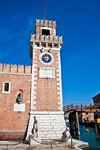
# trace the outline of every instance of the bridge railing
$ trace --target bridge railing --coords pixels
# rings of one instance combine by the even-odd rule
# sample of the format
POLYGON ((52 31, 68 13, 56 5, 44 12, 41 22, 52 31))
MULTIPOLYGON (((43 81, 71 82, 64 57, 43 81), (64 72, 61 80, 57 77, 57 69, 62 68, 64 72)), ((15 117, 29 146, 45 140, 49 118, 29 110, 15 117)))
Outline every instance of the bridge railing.
POLYGON ((100 108, 100 103, 97 104, 99 105, 95 105, 91 103, 75 103, 71 104, 64 106, 63 111, 64 109, 64 112, 72 111, 76 110, 77 112, 77 110, 90 109, 91 110, 92 109, 96 109, 100 108))

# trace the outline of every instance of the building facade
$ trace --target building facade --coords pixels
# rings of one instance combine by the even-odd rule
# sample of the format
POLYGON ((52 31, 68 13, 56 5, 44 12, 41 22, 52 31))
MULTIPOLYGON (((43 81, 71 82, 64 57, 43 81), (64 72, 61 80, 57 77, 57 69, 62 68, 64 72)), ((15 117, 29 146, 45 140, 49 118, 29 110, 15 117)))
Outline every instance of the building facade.
POLYGON ((88 122, 86 123, 94 122, 94 113, 92 112, 84 112, 86 113, 82 113, 82 114, 79 118, 79 123, 85 123, 88 122))
POLYGON ((92 98, 93 100, 94 105, 100 105, 100 93, 98 94, 92 98))
POLYGON ((31 66, 25 66, 10 65, 0 64, 0 140, 5 140, 10 139, 8 140, 19 139, 24 139, 26 130, 27 130, 27 126, 29 118, 30 106, 30 101, 31 83, 31 66), (22 95, 22 104, 19 105, 17 102, 17 98, 19 93, 23 94, 22 95))
POLYGON ((0 78, 1 76, 0 85, 0 107, 1 105, 0 114, 0 139, 23 139, 26 138, 27 140, 32 133, 32 129, 34 124, 34 116, 38 123, 38 136, 42 139, 46 139, 61 138, 63 133, 66 129, 63 110, 62 93, 61 72, 60 51, 63 43, 62 41, 62 37, 56 36, 56 21, 40 20, 36 20, 35 30, 35 34, 31 35, 30 44, 30 56, 32 59, 32 66, 21 66, 0 64, 0 78), (20 105, 17 100, 19 93, 21 93, 22 98, 22 102, 20 105))

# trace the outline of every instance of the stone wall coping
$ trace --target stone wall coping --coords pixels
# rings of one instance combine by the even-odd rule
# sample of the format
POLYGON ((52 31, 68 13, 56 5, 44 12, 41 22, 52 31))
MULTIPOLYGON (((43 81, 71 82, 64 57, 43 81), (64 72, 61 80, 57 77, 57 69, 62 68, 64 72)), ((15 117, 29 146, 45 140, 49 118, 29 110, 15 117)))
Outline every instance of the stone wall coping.
POLYGON ((62 111, 31 111, 30 114, 33 115, 64 115, 64 112, 62 111))
POLYGON ((32 74, 19 73, 9 73, 11 72, 8 73, 4 72, 0 72, 0 74, 5 74, 16 75, 20 75, 24 76, 22 75, 27 76, 31 76, 32 74))

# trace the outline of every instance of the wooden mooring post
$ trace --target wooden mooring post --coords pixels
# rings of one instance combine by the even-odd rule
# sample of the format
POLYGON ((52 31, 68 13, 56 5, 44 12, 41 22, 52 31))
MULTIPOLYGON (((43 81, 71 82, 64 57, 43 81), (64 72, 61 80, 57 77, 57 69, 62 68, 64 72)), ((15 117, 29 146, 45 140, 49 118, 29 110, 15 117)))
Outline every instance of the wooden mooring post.
POLYGON ((94 123, 96 124, 94 124, 96 135, 97 140, 100 140, 100 113, 95 113, 94 118, 94 123))
POLYGON ((75 111, 69 114, 70 130, 71 134, 72 135, 80 135, 79 123, 78 116, 78 112, 75 111))

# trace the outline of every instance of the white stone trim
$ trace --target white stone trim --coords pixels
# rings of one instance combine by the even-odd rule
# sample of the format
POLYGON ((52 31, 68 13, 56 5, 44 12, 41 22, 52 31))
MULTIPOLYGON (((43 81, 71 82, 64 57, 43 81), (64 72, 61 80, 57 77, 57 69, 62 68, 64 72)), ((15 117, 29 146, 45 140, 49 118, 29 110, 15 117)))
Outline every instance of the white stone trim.
POLYGON ((58 110, 61 110, 61 107, 58 107, 58 110))
POLYGON ((57 83, 57 85, 60 85, 60 83, 57 83))
POLYGON ((37 71, 37 68, 34 67, 34 71, 37 71))
POLYGON ((47 27, 41 27, 41 29, 49 30, 53 30, 47 27))
MULTIPOLYGON (((42 48, 44 47, 34 47, 34 49, 39 50, 41 50, 43 48, 45 50, 49 50, 50 48, 46 47, 42 48)), ((51 48, 51 51, 52 50, 56 50, 60 51, 60 48, 51 48)))
POLYGON ((34 85, 34 89, 37 89, 36 85, 35 87, 34 85))
POLYGON ((57 92, 58 95, 60 95, 60 92, 57 92))
POLYGON ((31 76, 31 74, 19 73, 14 73, 6 72, 8 73, 4 72, 0 72, 0 74, 5 74, 16 75, 20 75, 24 76, 22 75, 27 76, 31 76))
POLYGON ((36 104, 36 101, 33 100, 36 99, 36 96, 34 96, 34 92, 35 94, 37 93, 33 90, 36 89, 36 81, 34 81, 38 79, 35 77, 34 77, 36 74, 35 70, 36 72, 37 70, 38 69, 34 67, 37 67, 37 64, 35 64, 34 60, 37 56, 36 57, 37 54, 35 50, 33 48, 33 56, 32 69, 32 76, 31 89, 31 111, 33 109, 34 110, 37 108, 33 106, 35 105, 33 104, 36 104), (35 57, 34 58, 34 56, 35 56, 35 57), (35 84, 34 85, 34 83, 35 83, 35 84))
POLYGON ((36 94, 36 91, 34 91, 34 94, 36 94))
POLYGON ((57 87, 57 90, 60 90, 60 87, 57 87))
POLYGON ((37 67, 37 64, 34 64, 35 67, 37 67))
POLYGON ((30 111, 30 114, 33 115, 64 115, 64 112, 62 111, 30 111))
POLYGON ((57 81, 60 81, 59 77, 58 79, 57 77, 57 81))
POLYGON ((59 65, 59 73, 60 85, 60 102, 61 112, 63 110, 63 106, 62 93, 62 86, 61 73, 61 65, 60 54, 60 50, 58 53, 59 65))
POLYGON ((37 80, 36 76, 35 78, 34 76, 34 80, 37 80))
POLYGON ((34 85, 38 84, 36 83, 38 82, 34 82, 34 85))
POLYGON ((59 74, 57 74, 57 77, 59 77, 59 74))
POLYGON ((33 101, 33 104, 36 104, 36 101, 33 101))
MULTIPOLYGON (((33 99, 36 99, 36 96, 33 96, 33 99)), ((35 105, 34 101, 33 102, 35 105)))
POLYGON ((57 70, 55 71, 59 73, 59 70, 57 70))
POLYGON ((38 61, 35 59, 34 62, 35 63, 38 61))

